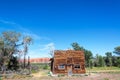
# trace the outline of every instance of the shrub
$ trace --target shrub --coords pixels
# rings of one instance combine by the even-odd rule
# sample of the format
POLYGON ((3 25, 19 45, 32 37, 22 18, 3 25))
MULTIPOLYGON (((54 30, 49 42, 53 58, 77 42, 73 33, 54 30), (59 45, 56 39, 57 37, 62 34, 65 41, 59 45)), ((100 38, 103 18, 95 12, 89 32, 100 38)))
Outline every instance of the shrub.
POLYGON ((103 80, 110 80, 108 78, 104 78, 103 80))

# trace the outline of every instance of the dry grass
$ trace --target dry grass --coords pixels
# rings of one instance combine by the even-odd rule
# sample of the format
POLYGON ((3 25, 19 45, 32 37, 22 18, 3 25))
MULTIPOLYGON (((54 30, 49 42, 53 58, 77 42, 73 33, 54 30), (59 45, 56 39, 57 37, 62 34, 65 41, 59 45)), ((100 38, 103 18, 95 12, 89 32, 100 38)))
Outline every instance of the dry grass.
POLYGON ((45 75, 35 76, 17 76, 11 79, 2 79, 5 80, 120 80, 120 73, 91 73, 91 74, 87 76, 83 75, 79 76, 81 75, 72 76, 70 77, 66 76, 58 77, 53 77, 45 75))
POLYGON ((5 78, 1 80, 120 80, 120 70, 116 68, 112 69, 113 70, 109 69, 106 68, 106 70, 101 68, 95 68, 93 69, 92 69, 90 74, 89 76, 89 71, 87 71, 87 75, 75 75, 70 77, 66 76, 55 76, 57 77, 48 76, 48 74, 49 70, 41 70, 40 72, 36 73, 34 73, 30 76, 20 75, 16 75, 11 79, 7 79, 5 78))

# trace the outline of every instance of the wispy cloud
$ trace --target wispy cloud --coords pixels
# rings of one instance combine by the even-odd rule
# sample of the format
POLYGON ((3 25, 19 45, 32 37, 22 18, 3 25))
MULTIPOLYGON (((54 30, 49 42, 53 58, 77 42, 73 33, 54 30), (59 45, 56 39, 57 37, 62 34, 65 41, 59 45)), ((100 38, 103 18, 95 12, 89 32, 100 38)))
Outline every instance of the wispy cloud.
POLYGON ((46 37, 42 37, 36 34, 30 30, 19 24, 12 21, 8 21, 6 20, 0 19, 0 23, 7 24, 8 25, 12 25, 13 28, 15 28, 19 31, 23 33, 23 35, 27 35, 30 36, 35 40, 42 40, 40 39, 47 40, 52 40, 50 38, 46 37))
POLYGON ((2 23, 12 25, 18 25, 14 22, 13 22, 5 20, 0 19, 0 23, 2 23))
POLYGON ((33 39, 38 40, 49 40, 50 42, 51 39, 47 37, 43 37, 36 34, 27 30, 28 31, 23 30, 21 31, 25 31, 23 33, 23 35, 27 35, 32 37, 33 39))
POLYGON ((30 49, 28 55, 31 55, 29 56, 33 58, 34 56, 34 58, 41 57, 51 57, 51 55, 49 54, 51 50, 55 50, 55 46, 53 42, 50 42, 50 43, 38 46, 40 45, 37 45, 35 49, 30 49))
POLYGON ((41 51, 48 50, 55 50, 55 47, 53 42, 50 43, 45 45, 44 46, 44 47, 40 49, 41 51))
POLYGON ((42 38, 36 34, 35 34, 32 32, 23 32, 23 35, 27 36, 25 35, 30 36, 34 39, 37 40, 41 40, 42 38))

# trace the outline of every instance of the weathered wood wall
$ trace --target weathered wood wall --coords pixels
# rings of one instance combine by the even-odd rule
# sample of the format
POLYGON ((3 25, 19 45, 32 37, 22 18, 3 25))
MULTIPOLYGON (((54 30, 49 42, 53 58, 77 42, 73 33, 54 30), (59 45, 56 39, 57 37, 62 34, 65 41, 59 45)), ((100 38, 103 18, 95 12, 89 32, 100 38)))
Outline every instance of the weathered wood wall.
POLYGON ((58 73, 67 74, 68 73, 68 69, 72 68, 72 73, 77 74, 81 73, 85 73, 85 64, 84 53, 85 52, 81 51, 68 50, 66 51, 56 50, 54 54, 54 58, 52 59, 54 59, 52 72, 54 73, 58 73), (64 64, 65 65, 65 69, 60 69, 62 70, 58 69, 58 67, 60 64, 64 64), (74 66, 76 64, 80 64, 80 69, 75 69, 74 66))

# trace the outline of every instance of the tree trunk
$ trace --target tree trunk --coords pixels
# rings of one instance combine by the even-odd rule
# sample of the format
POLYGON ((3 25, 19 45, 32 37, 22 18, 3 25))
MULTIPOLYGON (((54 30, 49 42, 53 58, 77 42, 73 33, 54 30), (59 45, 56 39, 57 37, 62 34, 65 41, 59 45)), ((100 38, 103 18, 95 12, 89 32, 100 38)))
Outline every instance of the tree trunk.
POLYGON ((26 57, 25 59, 26 55, 24 53, 24 69, 26 65, 26 57))

